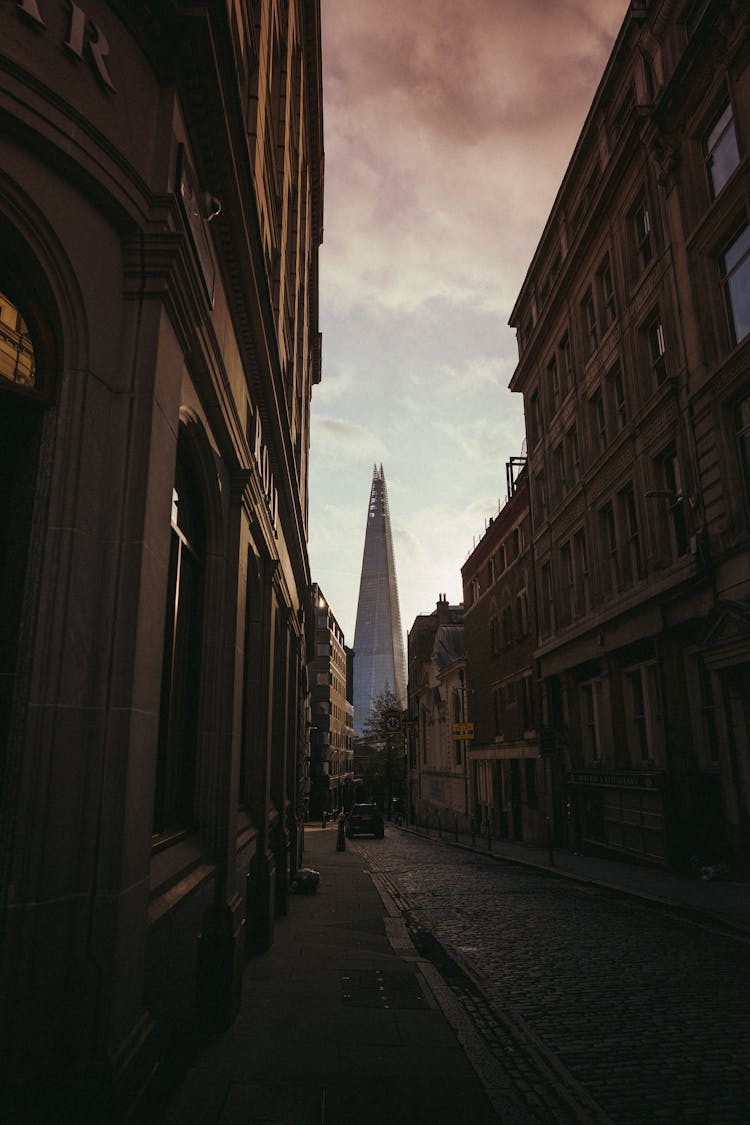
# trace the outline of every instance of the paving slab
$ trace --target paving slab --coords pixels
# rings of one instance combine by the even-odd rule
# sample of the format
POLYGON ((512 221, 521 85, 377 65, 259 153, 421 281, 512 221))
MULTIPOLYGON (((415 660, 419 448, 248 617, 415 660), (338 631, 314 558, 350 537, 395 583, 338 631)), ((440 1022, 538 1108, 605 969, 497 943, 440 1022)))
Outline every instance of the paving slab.
POLYGON ((288 915, 276 921, 273 947, 249 961, 244 974, 241 1009, 233 1026, 201 1047, 159 1118, 163 1125, 247 1125, 266 1122, 290 1125, 376 1125, 497 1125, 501 1120, 428 982, 431 974, 412 944, 395 908, 389 911, 356 844, 337 853, 335 831, 306 826, 304 864, 321 872, 317 894, 290 896, 288 915))

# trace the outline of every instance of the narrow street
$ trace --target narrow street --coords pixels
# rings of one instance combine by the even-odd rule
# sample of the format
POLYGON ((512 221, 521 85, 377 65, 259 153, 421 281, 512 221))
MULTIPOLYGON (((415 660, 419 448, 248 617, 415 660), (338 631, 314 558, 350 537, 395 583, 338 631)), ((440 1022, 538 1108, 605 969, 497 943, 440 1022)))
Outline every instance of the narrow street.
POLYGON ((623 1125, 658 1121, 740 1123, 750 1120, 750 949, 748 944, 595 887, 580 885, 388 826, 386 840, 357 840, 374 878, 397 903, 421 952, 436 963, 485 1047, 513 1085, 530 1121, 610 1121, 623 1125))

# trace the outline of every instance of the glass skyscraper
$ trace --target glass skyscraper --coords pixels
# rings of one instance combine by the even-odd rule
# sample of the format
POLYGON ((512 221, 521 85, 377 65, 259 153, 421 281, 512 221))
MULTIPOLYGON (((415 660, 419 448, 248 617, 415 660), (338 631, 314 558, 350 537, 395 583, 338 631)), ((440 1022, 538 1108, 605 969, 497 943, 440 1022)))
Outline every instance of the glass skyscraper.
POLYGON ((354 641, 354 725, 356 733, 361 734, 375 698, 388 691, 393 692, 398 709, 406 708, 406 669, 387 493, 383 467, 374 466, 366 529, 354 641))

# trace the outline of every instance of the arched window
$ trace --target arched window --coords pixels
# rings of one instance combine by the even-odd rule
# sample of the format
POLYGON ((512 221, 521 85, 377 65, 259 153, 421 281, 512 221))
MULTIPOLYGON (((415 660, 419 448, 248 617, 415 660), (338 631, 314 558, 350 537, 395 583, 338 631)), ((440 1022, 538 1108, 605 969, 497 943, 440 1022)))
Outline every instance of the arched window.
POLYGON ((162 675, 157 772, 154 812, 154 833, 162 835, 188 829, 194 825, 198 713, 200 679, 205 543, 205 525, 200 488, 183 439, 178 446, 177 462, 171 514, 171 536, 162 675))
POLYGON ((15 684, 22 613, 44 411, 44 392, 48 374, 55 363, 51 333, 31 300, 27 302, 24 287, 5 273, 0 279, 0 764, 4 754, 15 684))

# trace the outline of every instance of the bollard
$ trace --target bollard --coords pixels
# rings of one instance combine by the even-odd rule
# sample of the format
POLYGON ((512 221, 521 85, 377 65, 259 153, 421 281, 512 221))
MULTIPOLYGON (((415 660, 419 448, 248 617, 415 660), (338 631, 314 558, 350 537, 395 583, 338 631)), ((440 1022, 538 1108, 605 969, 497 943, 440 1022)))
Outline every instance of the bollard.
POLYGON ((324 830, 327 826, 327 822, 328 818, 326 810, 323 810, 322 817, 322 827, 324 830))
POLYGON ((476 818, 472 817, 471 822, 471 837, 472 847, 476 847, 476 824, 475 819, 476 818))
POLYGON ((442 838, 442 834, 441 821, 440 814, 438 814, 437 819, 437 823, 438 835, 441 839, 442 838))
POLYGON ((345 825, 343 813, 339 819, 337 830, 337 835, 336 852, 342 852, 346 850, 345 825))
POLYGON ((491 821, 488 816, 487 825, 487 846, 488 850, 491 850, 492 837, 491 836, 491 821))

